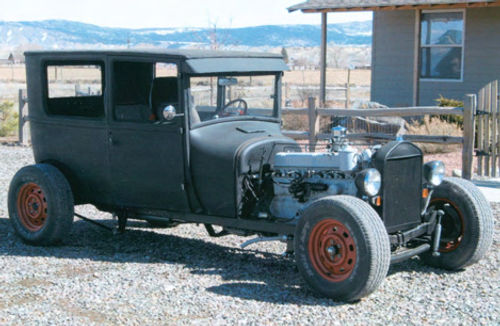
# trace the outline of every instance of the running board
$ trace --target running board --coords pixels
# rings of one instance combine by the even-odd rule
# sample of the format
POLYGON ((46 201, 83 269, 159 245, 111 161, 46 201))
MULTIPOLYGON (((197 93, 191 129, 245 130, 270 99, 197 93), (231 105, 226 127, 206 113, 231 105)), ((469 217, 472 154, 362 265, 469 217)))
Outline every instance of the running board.
POLYGON ((430 250, 432 245, 428 244, 424 244, 420 246, 415 248, 409 249, 404 250, 395 254, 391 255, 391 264, 399 263, 412 257, 420 254, 430 250))
POLYGON ((115 229, 116 228, 110 227, 104 224, 93 220, 80 214, 76 213, 74 213, 75 216, 84 221, 90 223, 99 227, 107 230, 113 232, 115 229))

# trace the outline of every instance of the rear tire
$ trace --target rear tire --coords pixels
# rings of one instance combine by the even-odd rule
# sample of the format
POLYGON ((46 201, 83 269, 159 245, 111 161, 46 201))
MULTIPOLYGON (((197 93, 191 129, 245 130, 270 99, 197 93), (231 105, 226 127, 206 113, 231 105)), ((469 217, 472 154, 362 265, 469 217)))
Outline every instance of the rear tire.
POLYGON ((341 301, 355 301, 371 293, 380 286, 387 274, 390 264, 390 247, 389 238, 382 220, 370 205, 357 198, 349 196, 335 196, 321 199, 313 203, 305 210, 298 223, 295 234, 294 242, 297 265, 300 272, 309 286, 315 291, 326 297, 341 301))
POLYGON ((37 164, 35 165, 27 166, 18 171, 10 183, 8 198, 8 205, 10 220, 15 231, 25 242, 34 245, 52 245, 59 242, 70 233, 74 215, 74 201, 70 186, 63 174, 57 168, 47 164, 37 164))
POLYGON ((467 180, 455 178, 446 178, 441 185, 433 191, 430 207, 444 210, 445 215, 442 219, 442 233, 440 247, 440 256, 435 257, 429 252, 421 255, 422 260, 428 265, 449 270, 458 270, 477 262, 486 254, 493 241, 494 221, 490 205, 479 189, 473 184, 467 180))

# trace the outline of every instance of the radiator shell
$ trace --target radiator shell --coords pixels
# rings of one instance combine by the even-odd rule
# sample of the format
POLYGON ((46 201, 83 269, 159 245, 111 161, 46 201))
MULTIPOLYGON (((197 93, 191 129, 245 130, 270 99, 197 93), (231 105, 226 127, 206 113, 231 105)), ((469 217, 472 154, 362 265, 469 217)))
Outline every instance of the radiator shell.
POLYGON ((410 142, 390 142, 382 147, 376 154, 373 161, 375 166, 382 175, 382 218, 389 234, 399 231, 403 231, 415 227, 421 223, 422 196, 423 181, 422 176, 423 153, 419 148, 410 142))

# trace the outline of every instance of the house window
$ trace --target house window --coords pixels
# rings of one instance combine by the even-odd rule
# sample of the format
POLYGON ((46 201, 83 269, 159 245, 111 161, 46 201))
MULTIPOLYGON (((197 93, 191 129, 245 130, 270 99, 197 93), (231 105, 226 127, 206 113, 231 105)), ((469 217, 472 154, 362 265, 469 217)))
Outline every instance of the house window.
POLYGON ((446 12, 424 12, 421 17, 421 43, 420 78, 425 79, 448 80, 462 80, 463 72, 464 32, 464 11, 446 12))

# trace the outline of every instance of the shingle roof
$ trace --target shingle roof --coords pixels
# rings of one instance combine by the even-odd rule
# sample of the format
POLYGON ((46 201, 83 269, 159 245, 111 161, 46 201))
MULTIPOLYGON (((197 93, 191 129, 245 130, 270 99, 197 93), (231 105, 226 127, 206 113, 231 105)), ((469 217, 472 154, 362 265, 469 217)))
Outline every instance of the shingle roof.
POLYGON ((353 10, 369 10, 382 9, 385 7, 412 6, 422 6, 445 5, 465 5, 496 4, 500 5, 500 1, 496 0, 310 0, 298 4, 288 8, 290 12, 298 10, 307 11, 324 11, 322 10, 330 11, 353 10))

